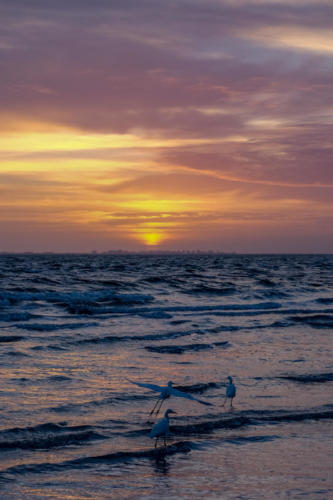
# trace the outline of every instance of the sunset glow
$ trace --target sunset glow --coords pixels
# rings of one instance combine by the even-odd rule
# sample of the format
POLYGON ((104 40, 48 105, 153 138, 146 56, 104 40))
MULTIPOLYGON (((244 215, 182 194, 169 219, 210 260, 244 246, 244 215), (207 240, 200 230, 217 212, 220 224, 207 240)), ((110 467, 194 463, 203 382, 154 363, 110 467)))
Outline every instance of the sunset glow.
POLYGON ((1 66, 0 149, 0 251, 104 251, 122 248, 127 250, 160 249, 193 249, 247 252, 331 252, 333 247, 332 91, 333 53, 331 20, 333 16, 333 4, 327 1, 285 2, 245 0, 238 2, 207 0, 170 2, 150 1, 139 4, 112 1, 43 3, 6 0, 0 5, 4 28, 0 37, 1 66))
POLYGON ((159 233, 143 233, 142 236, 142 238, 146 245, 150 246, 154 246, 159 244, 164 238, 163 239, 163 234, 159 233))

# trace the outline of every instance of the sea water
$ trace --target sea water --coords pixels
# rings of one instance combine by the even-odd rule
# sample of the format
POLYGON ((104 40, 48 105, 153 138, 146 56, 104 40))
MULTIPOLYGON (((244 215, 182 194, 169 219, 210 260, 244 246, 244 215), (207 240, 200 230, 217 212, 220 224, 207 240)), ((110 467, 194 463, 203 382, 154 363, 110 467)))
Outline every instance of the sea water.
POLYGON ((200 498, 251 499, 292 498, 333 499, 333 370, 332 347, 333 313, 333 256, 323 255, 50 255, 0 255, 0 348, 1 352, 0 473, 0 497, 4 499, 81 499, 142 498, 155 499, 200 498), (210 404, 204 405, 193 400, 172 397, 164 402, 158 420, 169 407, 178 413, 170 415, 170 434, 166 448, 160 442, 156 450, 149 436, 152 425, 149 415, 158 393, 130 382, 164 385, 171 380, 175 387, 210 404), (238 392, 231 408, 229 401, 223 407, 227 375, 232 376, 238 392))

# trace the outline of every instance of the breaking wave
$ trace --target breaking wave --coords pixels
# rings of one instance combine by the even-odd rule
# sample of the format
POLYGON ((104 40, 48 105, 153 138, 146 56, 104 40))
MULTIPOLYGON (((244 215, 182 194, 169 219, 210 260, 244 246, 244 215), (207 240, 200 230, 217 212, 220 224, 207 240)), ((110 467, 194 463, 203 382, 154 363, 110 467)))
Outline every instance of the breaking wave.
POLYGON ((177 345, 165 346, 167 345, 159 346, 146 346, 145 349, 152 352, 172 354, 182 354, 189 351, 195 352, 203 350, 211 349, 215 347, 221 347, 225 348, 230 346, 229 342, 225 341, 223 342, 218 342, 209 344, 199 343, 184 345, 177 345))
POLYGON ((333 373, 321 373, 319 374, 312 374, 288 375, 280 376, 279 378, 288 380, 305 384, 317 383, 321 383, 333 381, 333 373))
POLYGON ((48 423, 26 428, 14 428, 3 431, 0 431, 0 449, 4 450, 9 449, 23 449, 28 450, 49 449, 72 445, 76 445, 93 440, 102 439, 106 438, 88 426, 69 426, 52 423, 48 423))
POLYGON ((306 324, 314 328, 333 328, 333 315, 325 314, 306 314, 308 315, 291 316, 290 319, 296 323, 301 323, 306 324))

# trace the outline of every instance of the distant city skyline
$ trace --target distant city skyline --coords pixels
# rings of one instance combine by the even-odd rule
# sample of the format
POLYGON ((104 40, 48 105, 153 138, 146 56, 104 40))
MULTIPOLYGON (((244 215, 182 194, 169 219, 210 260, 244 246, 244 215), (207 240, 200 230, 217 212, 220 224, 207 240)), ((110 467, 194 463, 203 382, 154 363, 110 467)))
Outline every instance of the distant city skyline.
POLYGON ((0 252, 103 252, 120 249, 127 251, 215 251, 230 253, 333 253, 333 28, 333 2, 326 0, 160 0, 100 0, 92 1, 2 0, 0 8, 2 31, 0 38, 1 72, 0 139, 0 252))

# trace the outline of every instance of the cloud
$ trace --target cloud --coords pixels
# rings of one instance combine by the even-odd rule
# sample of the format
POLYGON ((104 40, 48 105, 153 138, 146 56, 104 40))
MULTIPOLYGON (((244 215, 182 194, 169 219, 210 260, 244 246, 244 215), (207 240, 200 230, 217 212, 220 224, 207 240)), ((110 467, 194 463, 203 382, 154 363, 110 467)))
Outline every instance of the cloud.
POLYGON ((165 152, 163 158, 170 165, 176 165, 196 171, 210 174, 225 180, 251 184, 270 184, 284 186, 301 186, 305 187, 318 186, 329 189, 333 188, 333 175, 331 165, 333 147, 328 140, 326 146, 322 144, 329 133, 321 134, 311 130, 297 133, 294 137, 290 135, 265 138, 243 143, 218 145, 212 150, 202 147, 195 150, 188 148, 173 149, 165 152))
POLYGON ((313 29, 294 26, 284 26, 278 27, 264 27, 252 32, 245 33, 244 37, 255 40, 258 42, 267 44, 271 46, 291 48, 292 49, 311 52, 327 53, 329 55, 333 53, 333 30, 327 30, 313 29))
MULTIPOLYGON (((328 1, 244 0, 143 0, 139 2, 132 0, 30 0, 2 0, 0 8, 3 29, 0 36, 1 74, 0 140, 2 214, 11 207, 11 220, 19 224, 20 217, 46 228, 50 225, 73 222, 87 237, 108 231, 108 237, 100 236, 106 246, 112 231, 115 245, 134 236, 136 223, 140 226, 140 234, 153 228, 155 232, 150 241, 166 232, 169 240, 183 233, 192 245, 203 233, 207 241, 217 242, 218 229, 233 225, 244 235, 244 249, 250 237, 249 226, 259 235, 261 226, 281 220, 286 226, 304 224, 306 219, 326 222, 332 206, 330 200, 333 183, 331 162, 332 154, 332 31, 333 3, 328 1), (114 217, 123 212, 124 218, 114 217)), ((228 227, 228 236, 238 241, 235 233, 228 227)))

